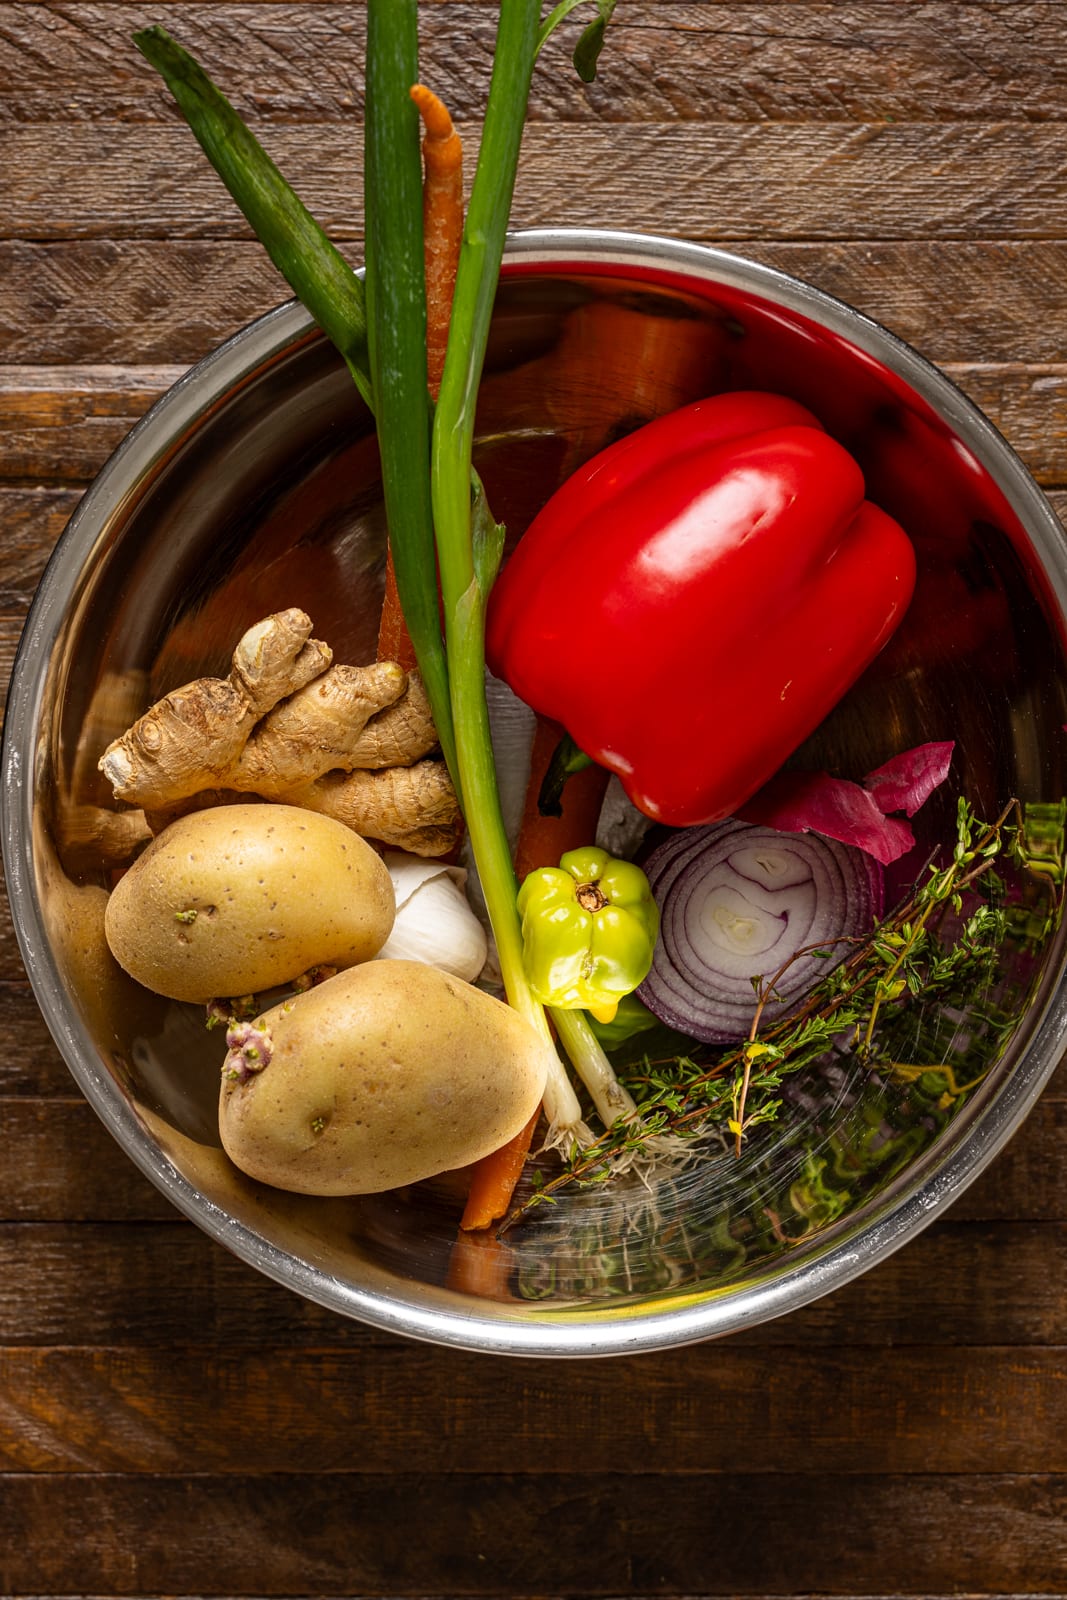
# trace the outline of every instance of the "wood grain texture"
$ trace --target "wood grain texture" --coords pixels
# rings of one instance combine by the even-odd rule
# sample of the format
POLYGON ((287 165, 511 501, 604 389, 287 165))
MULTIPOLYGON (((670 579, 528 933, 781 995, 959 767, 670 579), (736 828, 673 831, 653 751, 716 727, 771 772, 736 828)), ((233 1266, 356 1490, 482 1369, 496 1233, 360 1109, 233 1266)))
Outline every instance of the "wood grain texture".
POLYGON ((0 1472, 221 1473, 239 1458, 249 1475, 344 1473, 354 1480, 408 1471, 413 1436, 421 1435, 420 1472, 476 1475, 514 1471, 535 1476, 733 1475, 742 1438, 746 1475, 805 1474, 813 1459, 833 1460, 838 1475, 1025 1473, 1036 1458, 1051 1472, 1067 1472, 1067 1349, 975 1349, 964 1363, 956 1350, 913 1347, 879 1352, 844 1346, 820 1350, 723 1344, 621 1359, 523 1363, 392 1340, 361 1362, 351 1349, 308 1349, 285 1356, 278 1350, 0 1349, 0 1472), (579 1456, 560 1450, 559 1416, 567 1416, 586 1441, 579 1456), (915 1395, 903 1429, 897 1413, 902 1392, 915 1395))
MULTIPOLYGON (((674 4, 664 0, 636 0, 618 11, 595 84, 581 85, 567 63, 579 24, 559 35, 533 81, 532 121, 728 120, 732 122, 961 119, 1048 120, 1067 118, 1067 85, 1059 68, 1063 34, 1056 4, 866 4, 838 6, 815 3, 674 4)), ((171 4, 153 4, 150 18, 169 29, 219 79, 244 116, 279 122, 351 122, 363 116, 364 8, 332 4, 171 4)), ((8 47, 1 117, 13 122, 174 121, 174 109, 130 41, 132 9, 110 4, 67 4, 35 7, 0 6, 0 44, 8 47)), ((494 17, 491 5, 451 2, 423 7, 422 73, 460 118, 478 117, 490 70, 494 17)))
POLYGON ((184 366, 156 368, 96 367, 76 368, 68 367, 0 368, 0 428, 3 432, 5 477, 17 480, 89 481, 144 413, 183 373, 184 366))
MULTIPOLYGON (((0 346, 10 366, 152 366, 195 361, 251 319, 289 298, 289 290, 255 240, 102 240, 37 243, 0 239, 0 346)), ((1054 365, 1067 352, 1067 241, 840 241, 784 243, 726 238, 721 245, 796 276, 861 309, 939 362, 1054 365)), ((358 264, 360 251, 349 242, 347 255, 358 264)))
MULTIPOLYGON (((508 1361, 417 1345, 329 1313, 266 1279, 183 1219, 119 1149, 81 1097, 39 1013, 0 899, 0 1572, 0 1594, 13 1597, 297 1597, 679 1600, 920 1600, 1067 1595, 1067 1063, 1003 1153, 924 1233, 834 1295, 725 1341, 613 1362, 508 1361)), ((890 326, 946 370, 1003 430, 1067 518, 1067 14, 1059 0, 626 0, 618 9, 596 84, 581 86, 565 62, 576 19, 536 73, 514 216, 516 225, 605 224, 720 244, 813 282, 890 326)), ((354 263, 361 259, 363 5, 334 0, 3 0, 0 28, 0 697, 43 566, 88 482, 146 407, 189 365, 288 293, 199 154, 168 95, 130 42, 134 28, 158 20, 199 53, 354 263)), ((496 17, 491 0, 427 0, 420 8, 424 73, 460 119, 473 163, 496 17)))
MULTIPOLYGON (((734 124, 699 120, 689 123, 533 124, 524 141, 513 215, 514 225, 614 226, 701 240, 921 240, 934 231, 943 241, 972 238, 1063 239, 1065 224, 1057 199, 1064 137, 1056 123, 808 123, 734 124), (584 174, 582 181, 564 181, 560 174, 584 174)), ((6 129, 5 235, 28 240, 245 238, 249 233, 215 175, 198 156, 190 134, 180 127, 79 123, 58 144, 49 125, 29 123, 6 129)), ((362 202, 359 154, 348 129, 283 124, 263 132, 267 150, 326 230, 340 242, 359 242, 358 216, 362 202)), ((463 128, 472 149, 477 143, 472 127, 463 128)))
MULTIPOLYGON (((0 1099, 0 1147, 19 1151, 19 1160, 0 1167, 0 1221, 150 1221, 174 1215, 170 1206, 123 1155, 89 1106, 77 1097, 73 1080, 57 1080, 56 1094, 43 1099, 23 1094, 0 1099)), ((989 1172, 983 1176, 951 1207, 953 1220, 1067 1222, 1067 1099, 1058 1099, 1050 1089, 989 1172)))
MULTIPOLYGON (((55 486, 91 481, 143 413, 185 372, 185 367, 0 367, 0 428, 5 431, 0 473, 12 483, 42 481, 55 486)), ((1067 364, 945 363, 941 369, 982 409, 1009 440, 1041 485, 1052 488, 1067 484, 1067 364)))
POLYGON ((72 1092, 70 1075, 48 1031, 22 971, 21 962, 17 955, 12 958, 19 963, 21 982, 0 981, 0 1012, 5 1022, 7 1043, 0 1072, 0 1094, 31 1099, 40 1095, 66 1097, 72 1092))
POLYGON ((1057 1474, 842 1476, 823 1470, 765 1475, 603 1476, 424 1473, 414 1460, 406 1473, 384 1475, 254 1476, 165 1476, 154 1479, 149 1501, 138 1476, 10 1475, 0 1507, 0 1584, 13 1593, 201 1594, 207 1592, 267 1596, 533 1595, 556 1592, 556 1574, 567 1572, 567 1592, 595 1596, 788 1594, 821 1588, 832 1574, 835 1592, 864 1591, 867 1574, 878 1571, 880 1589, 927 1596, 941 1588, 945 1527, 952 1529, 952 1567, 963 1593, 1047 1595, 1062 1592, 1067 1521, 1067 1480, 1057 1474), (50 1531, 37 1549, 27 1547, 25 1527, 50 1531))

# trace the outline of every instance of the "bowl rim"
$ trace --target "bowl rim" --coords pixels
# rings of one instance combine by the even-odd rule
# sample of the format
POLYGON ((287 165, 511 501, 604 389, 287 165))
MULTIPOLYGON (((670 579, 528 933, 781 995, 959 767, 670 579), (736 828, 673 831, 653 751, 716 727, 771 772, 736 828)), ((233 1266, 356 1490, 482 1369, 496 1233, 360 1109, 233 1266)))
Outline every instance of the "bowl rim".
MULTIPOLYGON (((24 625, 11 677, 3 735, 0 805, 3 857, 17 943, 36 999, 68 1068, 90 1104, 123 1150, 179 1211, 246 1263, 313 1302, 384 1331, 457 1348, 535 1357, 586 1357, 660 1350, 733 1333, 802 1307, 867 1271, 925 1228, 983 1171, 1018 1129, 1057 1066, 1067 1038, 1067 984, 1051 980, 998 1091, 965 1107, 934 1163, 921 1160, 860 1211, 868 1220, 828 1235, 785 1272, 769 1268, 737 1286, 694 1286, 678 1304, 649 1295, 628 1301, 544 1308, 524 1304, 523 1318, 421 1284, 413 1296, 399 1279, 372 1271, 369 1289, 321 1271, 214 1203, 180 1172, 147 1132, 132 1101, 102 1063, 77 1010, 71 1004, 50 950, 35 882, 33 769, 47 666, 81 573, 134 486, 152 478, 171 439, 194 427, 221 395, 307 338, 321 337, 301 304, 289 300, 243 327, 188 370, 130 431, 85 493, 49 559, 24 625)), ((1062 622, 1067 615, 1067 576, 1062 529, 1044 494, 1003 436, 950 379, 899 337, 853 306, 775 268, 721 249, 652 233, 554 227, 509 233, 503 270, 561 270, 593 275, 609 266, 736 288, 815 321, 882 363, 939 413, 986 467, 1031 539, 1062 622)))

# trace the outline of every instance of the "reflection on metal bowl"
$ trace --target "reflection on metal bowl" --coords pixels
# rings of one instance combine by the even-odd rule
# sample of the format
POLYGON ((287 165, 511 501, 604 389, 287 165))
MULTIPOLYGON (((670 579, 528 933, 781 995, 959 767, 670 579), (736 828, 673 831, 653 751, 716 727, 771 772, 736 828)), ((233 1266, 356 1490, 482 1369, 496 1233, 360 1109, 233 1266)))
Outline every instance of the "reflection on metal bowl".
MULTIPOLYGON (((845 1054, 787 1082, 782 1117, 750 1136, 740 1159, 726 1148, 661 1181, 566 1189, 495 1243, 467 1241, 457 1277, 457 1193, 447 1179, 376 1197, 324 1201, 283 1194, 242 1178, 218 1147, 215 1107, 222 1043, 195 1011, 142 992, 110 962, 100 932, 105 885, 78 836, 83 809, 109 803, 95 764, 101 749, 158 693, 224 666, 239 631, 278 606, 302 606, 342 661, 372 657, 383 577, 384 532, 373 427, 339 360, 293 304, 256 322, 195 368, 151 411, 101 474, 57 547, 25 630, 9 702, 4 754, 5 862, 20 944, 42 1010, 76 1080, 121 1146, 185 1214, 244 1259, 311 1300, 387 1329, 478 1350, 561 1356, 640 1351, 729 1332, 791 1310, 842 1284, 912 1236, 983 1168, 1026 1114, 1058 1060, 1067 1016, 1060 940, 1047 953, 1024 1022, 968 1092, 947 1093, 940 1075, 879 1077, 845 1054)), ((913 351, 856 312, 785 276, 712 250, 642 236, 554 231, 515 235, 509 246, 480 401, 478 462, 495 513, 515 540, 554 487, 593 452, 642 422, 701 395, 738 386, 778 389, 806 403, 861 461, 870 493, 909 528, 920 556, 917 596, 900 632, 801 753, 808 763, 859 776, 910 744, 955 739, 954 784, 922 811, 920 846, 947 835, 958 792, 990 816, 1009 798, 1053 800, 1064 793, 1066 555, 1058 523, 1016 456, 967 400, 913 351)))

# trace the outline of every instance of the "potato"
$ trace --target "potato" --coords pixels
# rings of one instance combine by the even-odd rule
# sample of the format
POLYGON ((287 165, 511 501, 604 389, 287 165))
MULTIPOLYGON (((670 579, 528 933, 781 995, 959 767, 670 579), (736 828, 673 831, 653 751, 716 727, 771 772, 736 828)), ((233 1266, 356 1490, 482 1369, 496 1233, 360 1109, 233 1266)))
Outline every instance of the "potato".
POLYGON ((510 1007, 457 978, 422 963, 382 959, 338 975, 265 1013, 255 1023, 231 1027, 220 1101, 220 1130, 224 1148, 239 1169, 259 1181, 304 1194, 333 1195, 371 1193, 396 1188, 471 1162, 499 1147, 522 1128, 542 1099, 550 1043, 510 1007))
POLYGON ((281 805, 233 804, 193 812, 171 823, 145 850, 111 893, 105 920, 107 941, 117 961, 145 987, 176 1000, 204 1002, 214 997, 245 995, 291 981, 317 965, 345 967, 373 958, 389 936, 396 906, 388 871, 374 849, 344 825, 300 808, 281 805))

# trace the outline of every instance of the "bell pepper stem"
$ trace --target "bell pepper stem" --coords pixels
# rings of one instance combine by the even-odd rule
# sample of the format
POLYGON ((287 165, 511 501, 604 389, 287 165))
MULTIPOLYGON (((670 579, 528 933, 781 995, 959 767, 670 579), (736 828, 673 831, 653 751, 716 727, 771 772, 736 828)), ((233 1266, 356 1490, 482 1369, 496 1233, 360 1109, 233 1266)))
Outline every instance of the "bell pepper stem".
POLYGON ((538 795, 538 810, 542 816, 562 817, 562 793, 568 778, 593 764, 593 759, 581 751, 570 736, 565 734, 558 744, 547 768, 538 795))

